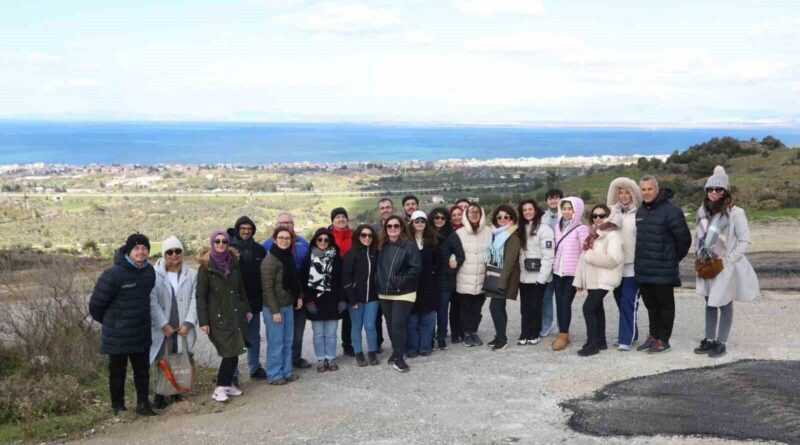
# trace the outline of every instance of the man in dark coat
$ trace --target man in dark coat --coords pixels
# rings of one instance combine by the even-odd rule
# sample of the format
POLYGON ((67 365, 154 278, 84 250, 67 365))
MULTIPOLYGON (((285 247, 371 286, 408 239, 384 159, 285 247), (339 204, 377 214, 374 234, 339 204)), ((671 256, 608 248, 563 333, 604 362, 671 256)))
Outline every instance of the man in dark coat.
MULTIPOLYGON (((260 329, 261 324, 260 317, 263 304, 260 268, 262 260, 266 257, 266 251, 263 246, 253 240, 256 232, 256 225, 248 216, 242 216, 235 223, 234 227, 227 230, 231 242, 230 247, 237 249, 239 253, 239 266, 244 283, 244 285, 253 316, 253 320, 247 324, 247 337, 249 345, 247 349, 247 361, 251 379, 258 380, 266 380, 266 372, 260 363, 261 334, 260 329)), ((238 369, 233 381, 238 384, 238 369)))
POLYGON ((137 233, 129 236, 125 244, 115 252, 114 265, 103 272, 98 279, 89 302, 89 310, 93 319, 102 324, 100 344, 100 353, 109 355, 109 385, 112 409, 115 414, 126 409, 124 399, 124 391, 127 362, 131 362, 137 396, 137 414, 147 416, 156 415, 148 403, 149 379, 149 350, 152 342, 151 335, 151 307, 150 294, 155 284, 155 270, 147 261, 150 247, 148 237, 137 233))
POLYGON ((648 339, 636 349, 653 353, 667 352, 671 349, 669 342, 671 335, 675 317, 674 287, 681 285, 678 266, 680 262, 687 254, 691 244, 691 235, 682 210, 669 200, 673 195, 671 189, 659 189, 656 177, 646 176, 639 181, 643 199, 642 206, 636 211, 636 226, 637 230, 634 265, 635 278, 639 285, 642 299, 648 311, 650 334, 648 339))

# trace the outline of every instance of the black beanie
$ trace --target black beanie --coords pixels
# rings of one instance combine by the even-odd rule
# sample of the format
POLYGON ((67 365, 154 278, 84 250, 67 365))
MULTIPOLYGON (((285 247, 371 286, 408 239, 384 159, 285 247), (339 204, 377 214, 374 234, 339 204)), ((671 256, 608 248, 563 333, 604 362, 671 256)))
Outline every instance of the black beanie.
POLYGON ((125 248, 127 253, 131 252, 137 245, 143 245, 147 248, 149 252, 150 248, 150 244, 149 239, 144 235, 139 233, 135 233, 130 235, 127 239, 125 244, 125 248))
POLYGON ((331 221, 333 221, 337 215, 343 214, 349 221, 349 217, 347 212, 345 208, 341 207, 336 207, 338 208, 334 208, 331 212, 331 221))

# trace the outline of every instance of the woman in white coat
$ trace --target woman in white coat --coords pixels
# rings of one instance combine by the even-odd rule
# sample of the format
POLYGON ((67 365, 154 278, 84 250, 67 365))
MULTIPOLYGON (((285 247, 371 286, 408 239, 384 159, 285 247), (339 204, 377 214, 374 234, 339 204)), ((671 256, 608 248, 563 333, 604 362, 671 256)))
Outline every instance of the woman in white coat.
POLYGON ((542 322, 543 300, 547 284, 552 281, 552 270, 555 244, 554 233, 548 224, 542 224, 543 210, 539 208, 535 201, 530 198, 520 201, 518 211, 521 216, 518 233, 521 247, 519 255, 520 279, 519 295, 520 293, 521 331, 517 345, 534 345, 540 343, 540 333, 542 329, 542 322))
MULTIPOLYGON (((196 332, 195 327, 197 323, 196 301, 195 297, 197 281, 197 272, 186 264, 183 258, 184 247, 176 236, 170 236, 162 242, 162 258, 155 264, 156 283, 151 293, 151 329, 152 343, 150 351, 150 364, 163 354, 165 341, 170 352, 184 352, 184 345, 181 337, 185 337, 190 351, 196 340, 196 332)), ((166 403, 164 395, 155 394, 153 407, 162 409, 166 403)), ((180 396, 173 396, 173 400, 179 400, 180 396)))
POLYGON ((733 313, 733 300, 750 301, 756 298, 760 292, 757 277, 751 265, 745 256, 751 242, 749 229, 744 210, 733 205, 728 176, 722 166, 717 166, 705 185, 706 197, 697 214, 696 237, 696 250, 698 258, 722 258, 723 269, 713 278, 696 278, 696 293, 706 299, 705 337, 694 351, 698 354, 706 354, 713 358, 720 357, 726 353, 726 343, 732 325, 733 313))
POLYGON ((458 270, 456 278, 456 291, 460 295, 461 315, 462 326, 464 330, 464 344, 468 347, 478 346, 484 344, 477 333, 481 318, 481 311, 486 298, 483 288, 486 272, 485 253, 492 231, 485 223, 485 214, 481 206, 476 203, 470 203, 466 211, 466 221, 463 226, 456 231, 463 247, 465 258, 464 262, 458 270))

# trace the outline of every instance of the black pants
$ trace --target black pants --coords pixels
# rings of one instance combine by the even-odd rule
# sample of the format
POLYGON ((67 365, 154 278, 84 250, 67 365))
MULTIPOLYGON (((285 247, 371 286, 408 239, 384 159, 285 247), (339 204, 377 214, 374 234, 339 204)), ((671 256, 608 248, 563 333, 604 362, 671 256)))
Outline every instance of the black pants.
POLYGON ((413 305, 413 302, 380 299, 380 304, 387 321, 388 329, 393 351, 391 358, 402 358, 405 352, 407 336, 407 320, 413 305))
POLYGON ((349 313, 349 311, 345 310, 342 315, 341 332, 342 347, 344 350, 348 350, 352 351, 352 325, 349 313))
POLYGON ((674 289, 672 286, 668 286, 647 284, 640 284, 640 293, 643 301, 648 311, 650 336, 661 341, 669 341, 671 336, 674 322, 675 312, 674 289))
POLYGON ((146 352, 133 354, 109 354, 109 388, 112 407, 124 406, 124 397, 125 381, 127 369, 127 364, 129 359, 133 370, 134 384, 136 389, 137 399, 137 404, 147 403, 149 387, 149 351, 146 352))
POLYGON ((574 276, 560 276, 554 274, 553 278, 556 301, 556 307, 558 324, 560 333, 568 333, 571 321, 572 311, 572 304, 577 291, 572 285, 574 276))
POLYGON ((223 357, 218 370, 217 381, 217 386, 231 386, 234 373, 238 366, 238 356, 232 357, 223 357))
POLYGON ((604 343, 606 339, 605 314, 603 303, 603 299, 609 291, 601 289, 588 289, 588 295, 583 306, 583 314, 586 322, 587 334, 587 344, 598 343, 604 343))
POLYGON ((307 317, 307 313, 305 308, 298 309, 300 310, 294 309, 294 326, 292 348, 292 362, 296 363, 300 361, 302 357, 302 345, 307 317))
POLYGON ((379 350, 384 342, 383 329, 383 320, 384 316, 382 307, 379 305, 375 324, 376 328, 377 338, 377 343, 379 350))
POLYGON ((495 335, 496 339, 503 342, 507 342, 506 328, 508 319, 506 309, 506 298, 491 298, 489 307, 496 333, 495 335))
POLYGON ((482 316, 481 312, 484 303, 486 299, 485 294, 472 295, 468 294, 460 294, 461 322, 465 333, 476 333, 478 330, 482 316))
POLYGON ((532 340, 538 337, 542 329, 542 319, 543 301, 546 285, 537 283, 520 283, 520 303, 521 325, 520 339, 532 340))
POLYGON ((461 318, 461 296, 457 292, 453 291, 451 295, 449 314, 451 336, 463 338, 464 330, 461 318))

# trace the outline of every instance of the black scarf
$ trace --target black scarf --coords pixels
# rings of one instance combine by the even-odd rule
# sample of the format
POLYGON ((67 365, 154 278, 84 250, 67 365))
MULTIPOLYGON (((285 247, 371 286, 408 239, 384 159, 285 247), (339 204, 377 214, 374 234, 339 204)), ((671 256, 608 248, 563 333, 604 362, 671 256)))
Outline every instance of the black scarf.
POLYGON ((282 285, 284 290, 296 290, 298 285, 298 281, 296 268, 291 251, 291 249, 282 249, 277 246, 277 243, 274 242, 270 248, 269 253, 277 258, 283 265, 282 285))

